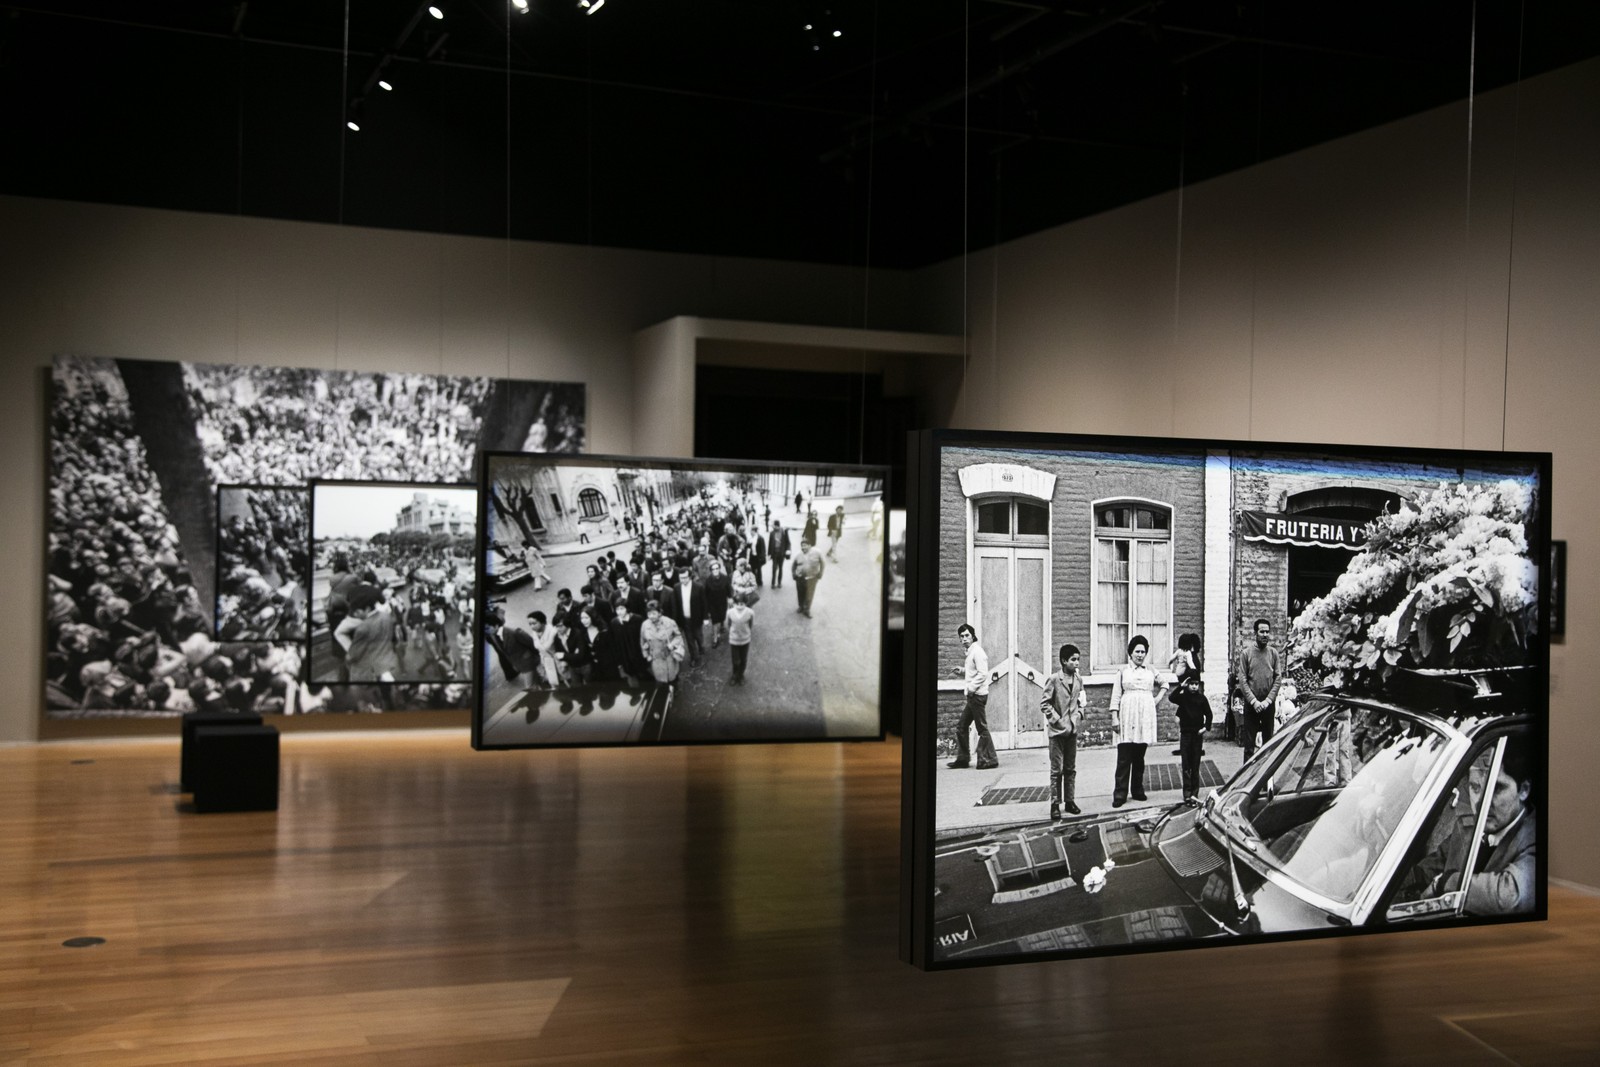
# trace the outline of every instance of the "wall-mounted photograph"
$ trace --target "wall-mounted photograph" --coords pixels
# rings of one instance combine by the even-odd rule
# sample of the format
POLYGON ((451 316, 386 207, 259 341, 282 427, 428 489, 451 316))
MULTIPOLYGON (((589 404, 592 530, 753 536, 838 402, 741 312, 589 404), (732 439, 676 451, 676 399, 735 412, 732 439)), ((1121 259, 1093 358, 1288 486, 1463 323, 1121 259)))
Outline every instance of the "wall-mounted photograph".
POLYGON ((312 613, 310 674, 312 683, 471 683, 473 676, 473 551, 476 541, 477 493, 471 486, 351 482, 315 482, 312 491, 312 613))
POLYGON ((503 453, 486 455, 480 477, 481 702, 474 724, 474 743, 481 748, 605 744, 868 739, 882 737, 880 693, 884 613, 884 468, 618 457, 560 457, 503 453))
MULTIPOLYGON (((585 390, 582 384, 447 376, 57 356, 52 362, 47 547, 45 713, 49 718, 158 717, 179 714, 165 676, 155 670, 192 640, 296 642, 295 656, 307 661, 306 628, 314 607, 285 571, 296 569, 292 491, 305 494, 314 478, 462 483, 472 480, 477 450, 578 451, 585 442, 585 390)), ((406 705, 411 694, 330 692, 323 707, 406 705)))
POLYGON ((920 611, 909 623, 918 666, 904 754, 914 813, 906 824, 908 957, 920 966, 950 966, 1543 916, 1548 638, 1546 606, 1550 459, 1549 455, 933 431, 920 437, 919 480, 910 487, 920 611))

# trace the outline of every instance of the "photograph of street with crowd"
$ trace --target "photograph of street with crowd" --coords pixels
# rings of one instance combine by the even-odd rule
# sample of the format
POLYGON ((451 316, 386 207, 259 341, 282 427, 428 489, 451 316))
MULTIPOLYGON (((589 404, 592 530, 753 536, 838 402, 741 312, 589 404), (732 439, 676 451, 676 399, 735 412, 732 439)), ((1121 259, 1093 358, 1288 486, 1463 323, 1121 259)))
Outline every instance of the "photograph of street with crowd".
POLYGON ((286 494, 264 494, 274 486, 306 493, 313 478, 395 478, 455 483, 470 481, 478 448, 559 451, 584 447, 584 388, 581 384, 57 356, 52 362, 47 549, 45 714, 50 718, 159 717, 220 705, 266 712, 367 711, 470 706, 470 687, 442 680, 422 685, 309 685, 306 580, 291 580, 284 572, 308 567, 301 545, 277 541, 296 522, 286 494), (224 500, 223 486, 248 486, 247 495, 224 500))
POLYGON ((472 682, 473 553, 477 507, 477 491, 472 487, 320 481, 313 484, 312 554, 315 560, 310 674, 312 682, 472 682))
POLYGON ((929 666, 912 730, 930 767, 916 801, 922 832, 907 843, 928 857, 921 963, 987 962, 1210 942, 1542 916, 1544 903, 1542 803, 1546 738, 1548 637, 1543 615, 1550 457, 1540 454, 1322 448, 954 433, 928 450, 933 480, 919 488, 911 518, 938 528, 926 615, 916 621, 920 662, 929 666))
POLYGON ((484 529, 478 579, 484 609, 480 661, 485 676, 474 741, 481 747, 623 743, 877 738, 881 735, 880 690, 886 520, 882 469, 601 457, 562 459, 524 455, 486 455, 479 488, 484 529))

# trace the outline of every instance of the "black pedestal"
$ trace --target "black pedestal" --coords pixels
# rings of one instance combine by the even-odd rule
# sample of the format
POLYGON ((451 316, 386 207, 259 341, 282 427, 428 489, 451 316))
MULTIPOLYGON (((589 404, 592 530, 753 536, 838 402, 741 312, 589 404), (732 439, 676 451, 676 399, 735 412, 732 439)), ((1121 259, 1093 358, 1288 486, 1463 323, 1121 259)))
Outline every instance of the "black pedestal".
POLYGON ((275 727, 259 725, 196 726, 191 748, 193 753, 191 778, 195 809, 199 813, 239 811, 275 811, 278 806, 279 767, 279 733, 275 727))
POLYGON ((195 728, 203 726, 259 726, 263 723, 260 714, 244 712, 197 711, 184 714, 182 718, 182 736, 180 756, 180 788, 185 792, 192 792, 194 783, 193 742, 195 728))

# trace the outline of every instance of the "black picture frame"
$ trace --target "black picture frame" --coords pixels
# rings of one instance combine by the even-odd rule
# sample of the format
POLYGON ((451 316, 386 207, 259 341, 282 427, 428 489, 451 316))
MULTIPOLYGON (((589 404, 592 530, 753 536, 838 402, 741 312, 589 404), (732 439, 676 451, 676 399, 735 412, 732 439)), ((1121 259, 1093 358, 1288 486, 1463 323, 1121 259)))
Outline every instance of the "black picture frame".
MULTIPOLYGON (((310 535, 309 557, 312 574, 312 615, 308 622, 306 641, 306 671, 310 684, 321 686, 395 686, 471 684, 475 679, 452 673, 444 677, 411 677, 400 671, 391 679, 355 677, 319 677, 319 640, 333 641, 331 629, 316 630, 316 576, 319 569, 318 510, 318 494, 337 489, 370 490, 400 490, 422 495, 432 490, 472 494, 471 514, 475 523, 478 515, 476 484, 470 483, 449 483, 330 479, 312 479, 308 484, 311 501, 308 524, 310 535)), ((451 621, 447 614, 445 642, 453 640, 447 629, 451 621)), ((471 603, 478 604, 475 586, 469 595, 471 603)), ((467 562, 467 575, 476 575, 467 562)), ((454 621, 457 626, 463 625, 459 615, 454 621)), ((388 588, 397 588, 391 580, 388 588)), ((476 532, 471 540, 476 543, 476 532)))
MULTIPOLYGON (((901 959, 930 970, 1371 933, 1381 931, 1543 920, 1546 916, 1548 739, 1549 603, 1553 568, 1537 564, 1550 558, 1551 454, 1245 441, 949 430, 913 433, 908 443, 907 624, 904 685, 901 959), (961 483, 956 469, 987 455, 993 465, 1043 468, 1059 476, 1047 497, 1045 580, 1072 591, 1074 617, 1096 619, 1095 583, 1116 581, 1117 571, 1097 572, 1092 562, 1100 541, 1117 542, 1116 528, 1096 524, 1125 498, 1138 500, 1142 474, 1116 465, 1145 461, 1170 480, 1201 479, 1200 486, 1187 485, 1188 504, 1227 501, 1224 513, 1167 511, 1170 547, 1165 582, 1171 588, 1184 573, 1226 593, 1220 614, 1227 655, 1212 649, 1208 632, 1200 677, 1207 691, 1220 664, 1224 696, 1233 688, 1230 666, 1240 627, 1250 625, 1252 597, 1284 596, 1283 615, 1290 611, 1288 565, 1255 593, 1236 589, 1238 552, 1248 528, 1253 552, 1295 550, 1303 564, 1295 579, 1307 588, 1310 563, 1326 564, 1319 552, 1347 551, 1353 560, 1363 558, 1353 547, 1354 504, 1371 505, 1375 496, 1338 490, 1362 487, 1363 478, 1324 477, 1336 467, 1368 469, 1403 480, 1418 496, 1429 491, 1424 473, 1441 474, 1440 482, 1467 479, 1476 490, 1492 493, 1501 473, 1529 491, 1524 548, 1509 563, 1524 584, 1511 603, 1527 633, 1526 655, 1518 670, 1481 672, 1481 686, 1468 675, 1430 675, 1396 668, 1387 681, 1388 704, 1363 694, 1361 707, 1313 692, 1251 761, 1211 788, 1212 797, 1196 808, 1155 795, 1149 804, 1098 809, 1085 801, 1083 815, 1049 818, 1050 772, 1037 755, 1018 765, 1025 782, 1008 779, 1003 750, 993 789, 963 783, 961 797, 995 798, 979 824, 971 809, 949 816, 958 776, 978 771, 946 768, 941 744, 940 680, 948 674, 956 624, 982 612, 982 578, 974 588, 967 560, 1035 550, 1015 525, 1005 534, 986 534, 980 504, 1007 499, 998 481, 961 483), (1400 799, 1402 824, 1366 850, 1336 850, 1328 865, 1357 856, 1367 866, 1349 897, 1320 914, 1306 903, 1311 894, 1276 862, 1287 836, 1256 840, 1249 855, 1236 838, 1211 838, 1225 811, 1245 811, 1248 799, 1291 797, 1259 787, 1304 752, 1315 727, 1333 731, 1336 722, 1368 731, 1363 736, 1400 737, 1400 724, 1430 738, 1445 738, 1449 760, 1474 761, 1435 764, 1420 791, 1400 799), (1535 873, 1510 914, 1466 914, 1468 895, 1480 892, 1480 882, 1447 890, 1448 876, 1435 885, 1452 907, 1435 915, 1432 900, 1414 905, 1409 896, 1437 838, 1414 836, 1426 825, 1442 833, 1468 774, 1519 768, 1527 757, 1529 812, 1522 834, 1534 857, 1521 850, 1516 871, 1535 873), (1283 465, 1282 479, 1258 479, 1265 486, 1304 474, 1307 484, 1295 504, 1309 503, 1308 516, 1344 515, 1342 521, 1255 529, 1244 522, 1234 481, 1270 464, 1283 465), (1472 734, 1439 723, 1478 721, 1444 713, 1477 698, 1482 727, 1472 734), (1178 536, 1223 532, 1226 545, 1187 546, 1181 570, 1178 536), (1056 559, 1054 540, 1064 529, 1080 542, 1056 559), (1173 858, 1182 847, 1199 874, 1178 874, 1173 858), (1229 560, 1225 578, 1208 579, 1208 558, 1229 560), (1019 800, 1016 816, 1001 815, 994 807, 1019 800), (1208 498, 1203 478, 1221 478, 1208 498), (1080 569, 1063 576, 1068 554, 1080 569), (975 819, 974 828, 959 833, 961 819, 975 819), (961 556, 963 570, 951 570, 952 554, 961 556), (1181 469, 1181 477, 1162 470, 1163 462, 1181 469), (1026 795, 1025 786, 1040 787, 1036 801, 1026 795), (1226 923, 1213 916, 1234 907, 1226 923)), ((1378 776, 1390 750, 1376 747, 1361 761, 1320 770, 1335 802, 1369 765, 1378 776)), ((1352 578, 1336 597, 1331 589, 1299 607, 1307 622, 1365 588, 1352 578)), ((1219 607, 1214 597, 1184 609, 1190 619, 1219 607)), ((1170 740, 1164 732, 1148 749, 1164 758, 1170 740)), ((1055 606, 1047 599, 1043 644, 1055 648, 1047 615, 1055 606)), ((1078 797, 1084 798, 1085 756, 1078 754, 1078 797)), ((1323 824, 1313 814, 1295 848, 1323 824)), ((1206 754, 1225 752, 1221 738, 1205 739, 1206 754)), ((1087 736, 1096 710, 1092 702, 1079 729, 1087 736)), ((1180 614, 1169 609, 1168 628, 1179 630, 1180 614)), ((1085 636, 1083 661, 1099 655, 1085 636)), ((1478 816, 1487 827, 1488 805, 1477 805, 1478 816)), ((1503 490, 1507 500, 1520 500, 1516 486, 1503 490)), ((987 674, 998 677, 998 651, 987 674)), ((1258 510, 1251 524, 1274 518, 1258 510)), ((1152 506, 1151 527, 1163 519, 1152 506)), ((1276 489, 1278 506, 1290 495, 1276 489)))
MULTIPOLYGON (((524 538, 549 536, 555 520, 582 523, 578 497, 591 488, 606 498, 607 518, 622 516, 620 481, 631 481, 627 507, 638 510, 638 523, 657 523, 658 509, 677 508, 683 498, 664 502, 660 487, 680 475, 684 487, 698 475, 723 479, 770 477, 764 508, 775 519, 788 520, 787 496, 779 497, 776 485, 802 486, 815 501, 818 476, 831 478, 824 499, 842 479, 862 482, 847 515, 846 534, 869 520, 855 518, 868 498, 887 500, 889 468, 881 465, 672 458, 611 455, 557 455, 489 451, 480 456, 477 576, 479 629, 476 635, 477 705, 472 720, 472 743, 478 750, 689 745, 881 741, 884 736, 884 642, 886 609, 887 553, 853 561, 854 570, 871 576, 872 584, 850 600, 851 632, 858 630, 878 649, 850 683, 870 693, 871 701, 846 708, 843 717, 830 717, 819 705, 791 699, 794 690, 750 689, 760 703, 735 707, 708 726, 704 698, 715 683, 699 675, 670 688, 642 678, 639 685, 574 683, 551 687, 537 683, 543 673, 526 672, 536 685, 520 687, 507 682, 499 648, 488 637, 498 607, 506 618, 527 617, 520 588, 517 606, 493 604, 498 590, 488 556, 501 525, 518 544, 501 542, 495 559, 506 563, 500 548, 520 550, 524 538), (550 504, 549 515, 519 521, 496 515, 495 479, 513 466, 522 471, 567 472, 573 480, 556 494, 572 498, 551 502, 544 482, 537 508, 550 504), (500 728, 517 715, 530 730, 500 728), (698 725, 681 725, 687 711, 701 716, 698 725), (544 724, 581 724, 545 733, 544 724)), ((815 632, 798 629, 793 577, 788 570, 801 541, 795 534, 779 588, 762 581, 751 662, 751 678, 790 649, 774 640, 774 632, 794 636, 811 655, 815 632)), ((821 691, 822 671, 814 661, 788 663, 792 688, 821 691)), ((612 550, 632 537, 605 542, 589 541, 594 553, 612 550)), ((828 587, 826 568, 818 588, 832 596, 841 586, 828 587)), ((507 565, 518 571, 516 583, 525 579, 515 560, 507 565)), ((589 550, 561 555, 578 555, 592 563, 589 550)), ((828 615, 819 607, 813 626, 828 615)), ((886 520, 878 523, 880 547, 886 520)), ((549 617, 551 604, 542 602, 541 610, 549 617)), ((551 599, 560 582, 551 582, 551 599)))

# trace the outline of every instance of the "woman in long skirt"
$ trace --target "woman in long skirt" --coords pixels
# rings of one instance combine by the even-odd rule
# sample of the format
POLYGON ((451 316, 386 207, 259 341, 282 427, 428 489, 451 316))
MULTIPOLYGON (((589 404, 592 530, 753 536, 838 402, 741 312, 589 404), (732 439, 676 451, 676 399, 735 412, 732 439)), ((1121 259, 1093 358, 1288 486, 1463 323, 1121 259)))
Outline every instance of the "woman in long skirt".
POLYGON ((1165 685, 1157 691, 1156 671, 1144 665, 1149 651, 1149 640, 1142 635, 1135 635, 1127 646, 1129 660, 1115 678, 1110 700, 1111 728, 1118 747, 1113 800, 1113 807, 1121 807, 1130 798, 1140 801, 1147 799, 1144 787, 1144 760, 1146 747, 1157 740, 1157 704, 1166 693, 1165 685))

